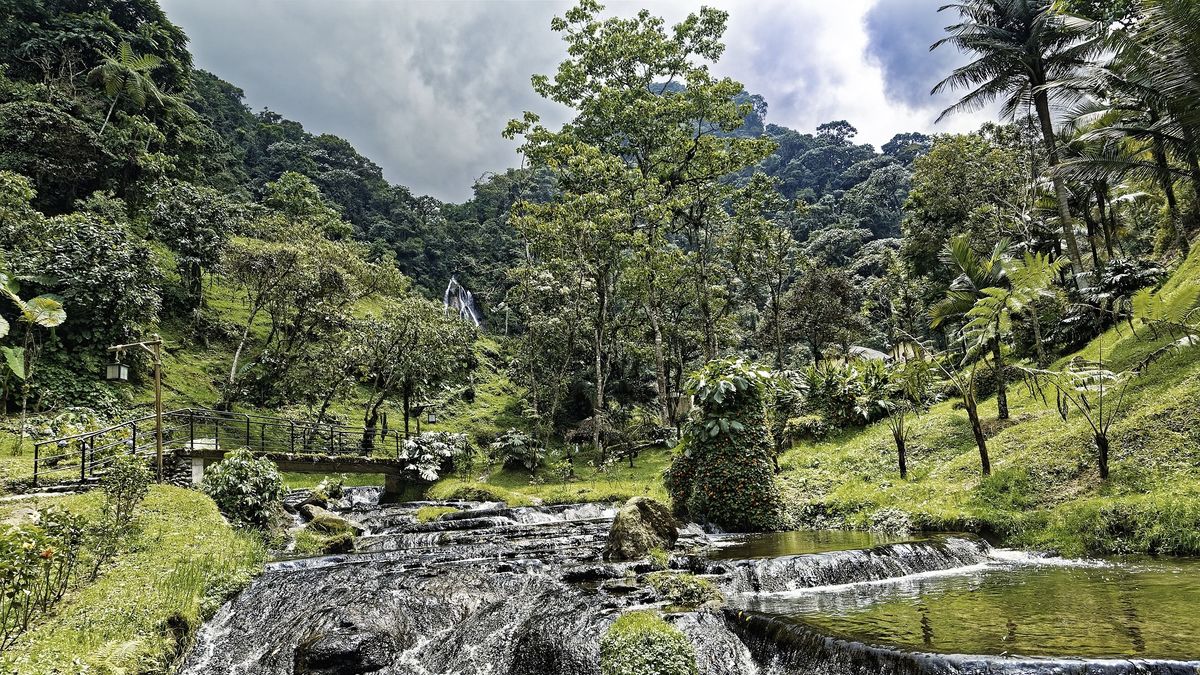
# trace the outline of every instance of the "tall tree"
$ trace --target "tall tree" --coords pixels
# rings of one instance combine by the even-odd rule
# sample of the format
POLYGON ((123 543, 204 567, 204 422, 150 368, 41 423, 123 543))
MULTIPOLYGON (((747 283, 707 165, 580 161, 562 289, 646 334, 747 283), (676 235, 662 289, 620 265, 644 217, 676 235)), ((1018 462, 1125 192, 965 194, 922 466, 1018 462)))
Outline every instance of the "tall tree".
MULTIPOLYGON (((934 95, 950 89, 973 88, 971 92, 941 114, 943 118, 953 112, 976 110, 998 99, 1003 99, 1002 113, 1006 119, 1013 119, 1032 107, 1036 113, 1051 170, 1061 162, 1052 110, 1051 94, 1063 94, 1064 90, 1047 88, 1054 82, 1073 77, 1104 47, 1095 24, 1070 18, 1054 9, 1052 0, 967 0, 941 8, 957 10, 963 22, 947 27, 950 36, 935 43, 933 49, 949 44, 963 52, 976 55, 976 60, 957 69, 933 89, 934 95)), ((1068 191, 1062 176, 1051 173, 1062 232, 1074 270, 1077 288, 1084 288, 1084 268, 1075 232, 1068 191)))

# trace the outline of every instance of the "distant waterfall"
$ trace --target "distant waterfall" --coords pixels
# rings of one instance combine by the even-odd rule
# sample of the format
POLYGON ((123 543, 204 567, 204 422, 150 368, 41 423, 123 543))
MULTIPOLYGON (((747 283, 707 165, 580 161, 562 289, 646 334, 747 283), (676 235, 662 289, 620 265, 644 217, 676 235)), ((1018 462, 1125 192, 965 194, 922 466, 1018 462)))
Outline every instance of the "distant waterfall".
POLYGON ((471 322, 476 327, 482 327, 482 316, 475 303, 472 293, 458 282, 456 277, 452 277, 444 294, 444 303, 447 312, 456 312, 460 318, 471 322))

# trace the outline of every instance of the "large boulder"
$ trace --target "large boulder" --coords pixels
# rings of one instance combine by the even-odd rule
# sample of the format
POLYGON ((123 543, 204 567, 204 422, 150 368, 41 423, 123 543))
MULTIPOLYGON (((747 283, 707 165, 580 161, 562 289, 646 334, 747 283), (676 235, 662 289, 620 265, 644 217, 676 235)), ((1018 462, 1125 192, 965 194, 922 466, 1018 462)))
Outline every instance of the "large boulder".
POLYGON ((655 548, 670 551, 678 538, 678 525, 669 508, 661 503, 649 498, 640 496, 632 498, 621 507, 610 530, 603 557, 610 561, 638 560, 644 558, 655 548))
POLYGON ((379 671, 392 664, 397 656, 397 648, 392 635, 378 631, 368 631, 364 632, 348 631, 331 633, 315 636, 297 646, 294 655, 294 672, 298 675, 357 675, 379 671))

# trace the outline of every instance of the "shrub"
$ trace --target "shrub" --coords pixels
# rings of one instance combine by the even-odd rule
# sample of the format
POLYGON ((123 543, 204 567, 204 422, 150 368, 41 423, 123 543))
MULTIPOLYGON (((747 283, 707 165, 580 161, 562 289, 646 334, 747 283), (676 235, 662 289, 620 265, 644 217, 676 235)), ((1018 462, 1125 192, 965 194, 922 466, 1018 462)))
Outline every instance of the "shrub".
POLYGON ((523 468, 533 473, 545 458, 545 450, 531 437, 527 434, 514 429, 510 429, 489 446, 489 454, 492 461, 501 463, 504 467, 514 469, 523 468))
POLYGON ((602 675, 696 675, 698 671, 693 648, 684 634, 651 611, 635 611, 620 616, 609 628, 602 639, 600 647, 602 675))
POLYGON ((684 511, 693 518, 713 523, 727 530, 758 531, 778 529, 782 524, 782 501, 775 481, 772 446, 767 434, 762 396, 763 388, 771 376, 768 372, 741 359, 712 361, 691 377, 687 385, 699 408, 699 416, 688 424, 682 451, 676 455, 665 479, 676 511, 684 511))
POLYGON ((30 523, 9 527, 0 533, 0 652, 10 647, 19 635, 25 631, 36 616, 47 611, 51 605, 61 599, 69 586, 79 558, 84 538, 84 523, 82 517, 73 515, 64 510, 52 507, 39 513, 38 525, 30 523))
POLYGON ((858 427, 882 418, 886 412, 883 408, 864 410, 862 401, 876 401, 886 398, 888 379, 887 365, 879 361, 852 361, 844 364, 827 363, 810 366, 802 372, 808 396, 804 406, 809 413, 820 413, 829 424, 836 428, 858 427))
POLYGON ((717 604, 723 603, 724 597, 714 584, 708 580, 697 577, 689 573, 676 573, 664 571, 647 574, 647 581, 659 596, 671 604, 676 606, 692 608, 712 603, 717 604))
POLYGON ((818 414, 807 414, 787 419, 785 435, 790 438, 798 440, 821 441, 828 436, 831 430, 824 417, 818 414))
POLYGON ((408 462, 405 469, 410 479, 429 481, 437 481, 440 476, 453 471, 456 465, 469 463, 472 453, 466 434, 445 432, 429 432, 404 440, 398 459, 408 462))
POLYGON ((112 458, 101 482, 101 486, 105 496, 105 515, 113 520, 119 529, 126 529, 132 520, 135 508, 145 497, 148 492, 152 476, 144 460, 134 455, 122 454, 112 458))
POLYGON ((242 449, 229 454, 206 473, 202 485, 202 490, 215 501, 220 509, 230 520, 239 525, 266 529, 271 523, 275 506, 281 501, 283 492, 281 475, 271 461, 256 457, 248 450, 242 449))

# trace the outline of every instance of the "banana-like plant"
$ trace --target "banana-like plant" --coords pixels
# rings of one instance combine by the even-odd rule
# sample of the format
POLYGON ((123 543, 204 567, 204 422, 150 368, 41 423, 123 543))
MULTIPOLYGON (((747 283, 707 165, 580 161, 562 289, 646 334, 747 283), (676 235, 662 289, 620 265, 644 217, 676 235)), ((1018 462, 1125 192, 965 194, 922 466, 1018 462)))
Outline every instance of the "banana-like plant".
MULTIPOLYGON (((66 321, 67 317, 60 297, 52 295, 41 295, 26 301, 21 298, 19 280, 8 273, 0 272, 0 295, 7 297, 17 310, 19 321, 26 326, 21 346, 0 346, 7 369, 21 382, 22 400, 17 444, 14 450, 16 454, 22 453, 27 413, 28 396, 39 349, 34 328, 53 329, 66 321)), ((0 315, 0 338, 7 337, 11 330, 11 324, 0 315)))

